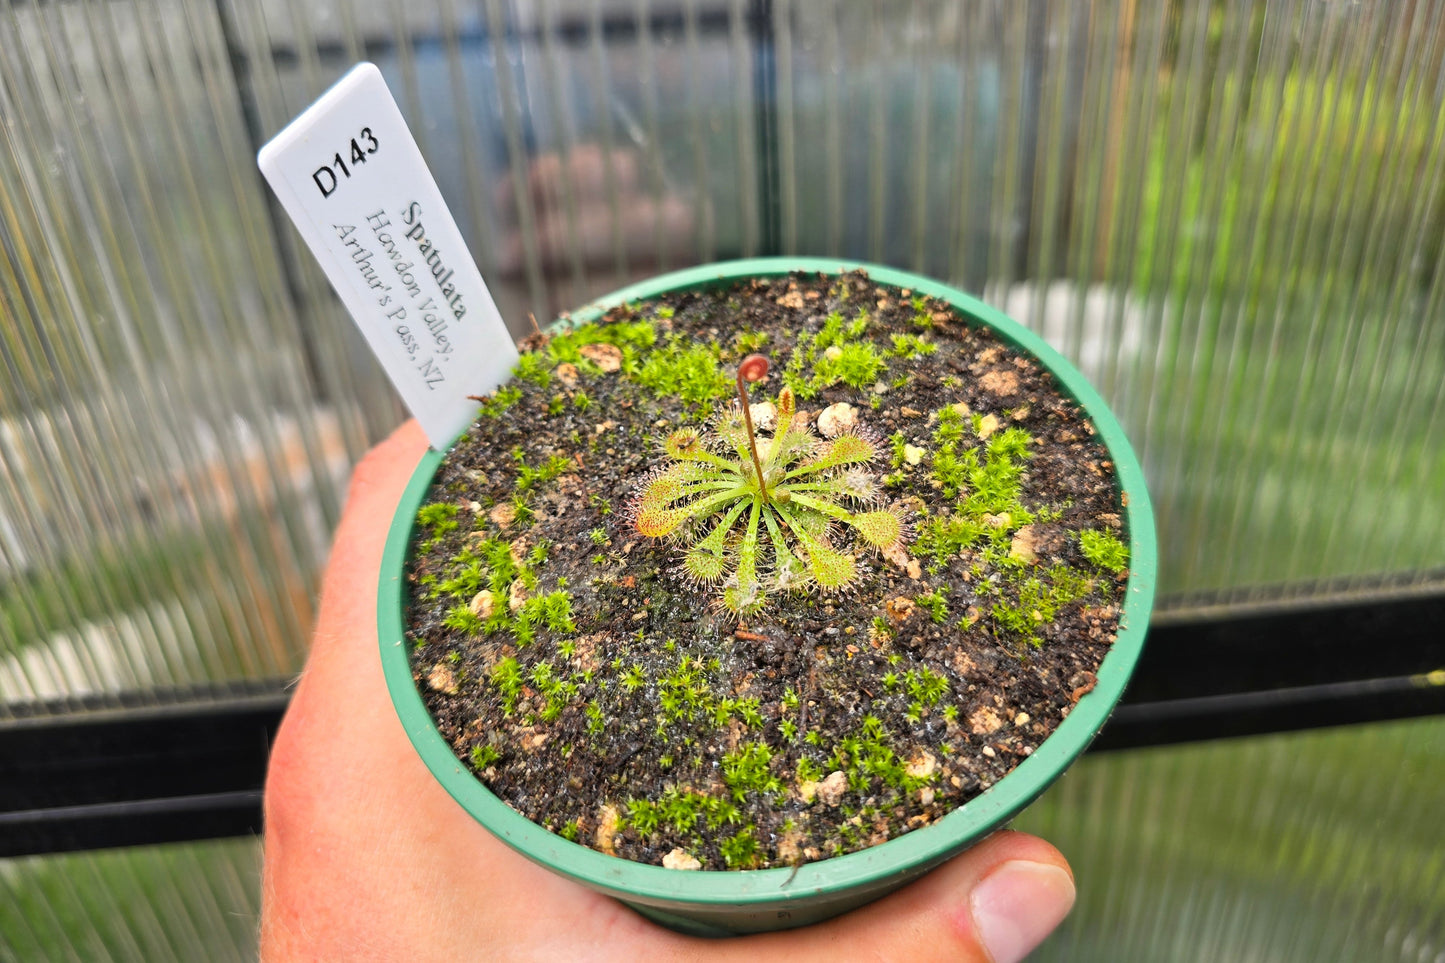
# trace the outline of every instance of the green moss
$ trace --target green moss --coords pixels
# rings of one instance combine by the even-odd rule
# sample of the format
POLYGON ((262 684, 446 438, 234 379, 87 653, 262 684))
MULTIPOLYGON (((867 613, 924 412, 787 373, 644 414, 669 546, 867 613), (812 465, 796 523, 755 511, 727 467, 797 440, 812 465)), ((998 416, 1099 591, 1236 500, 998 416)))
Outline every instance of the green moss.
POLYGON ((512 628, 520 647, 533 641, 537 628, 543 626, 554 632, 572 632, 576 630, 571 615, 572 611, 571 598, 567 592, 559 590, 543 595, 534 596, 526 600, 518 610, 512 628))
POLYGON ((646 356, 632 378, 659 397, 676 397, 693 406, 708 411, 718 402, 733 393, 733 381, 722 369, 717 345, 674 335, 662 346, 655 349, 646 356))
POLYGON ((931 570, 940 570, 950 560, 977 543, 987 535, 989 529, 986 523, 961 514, 933 517, 920 524, 913 551, 916 555, 929 560, 931 570))
POLYGON ((656 341, 656 331, 652 320, 606 324, 588 324, 579 326, 550 338, 546 347, 547 356, 555 362, 573 363, 583 368, 590 364, 581 354, 581 348, 593 344, 610 344, 626 351, 652 347, 656 341))
POLYGON ((552 374, 547 358, 541 354, 534 352, 525 352, 520 355, 517 363, 514 368, 513 373, 517 379, 530 382, 544 388, 551 384, 552 374))
POLYGON ((948 608, 945 597, 946 587, 935 591, 916 596, 913 601, 928 612, 933 622, 937 624, 942 624, 947 620, 948 608))
POLYGON ((746 330, 738 333, 734 342, 736 355, 740 357, 760 350, 769 342, 769 335, 765 332, 746 330))
POLYGON ((458 525, 456 518, 458 511, 458 505, 447 503, 432 503, 422 506, 419 510, 416 517, 418 526, 425 528, 433 535, 441 535, 456 529, 458 525))
POLYGON ((508 716, 513 714, 524 683, 523 673, 517 659, 509 656, 498 662, 489 673, 489 680, 502 696, 504 710, 508 716))
POLYGON ((805 756, 799 759, 796 768, 796 779, 799 783, 808 782, 820 782, 825 776, 823 769, 810 759, 805 756))
POLYGON ((451 574, 446 579, 436 583, 433 597, 445 595, 465 601, 470 601, 480 590, 487 573, 484 563, 471 548, 466 548, 459 555, 448 560, 448 570, 451 574))
POLYGON ((417 526, 425 530, 430 537, 420 544, 418 551, 424 553, 430 551, 438 545, 446 534, 456 530, 460 526, 457 520, 458 506, 450 503, 437 502, 422 506, 418 511, 416 518, 417 526))
POLYGON ((642 837, 653 836, 665 825, 677 833, 695 834, 700 823, 710 829, 715 830, 727 825, 735 825, 741 822, 741 812, 732 802, 687 788, 673 786, 668 788, 656 803, 642 798, 627 801, 624 824, 629 825, 642 837))
POLYGON ((846 774, 850 790, 862 796, 872 795, 886 787, 898 792, 911 792, 936 779, 937 771, 928 777, 917 777, 908 775, 905 765, 892 747, 890 735, 877 715, 866 715, 858 731, 845 737, 835 746, 830 760, 832 765, 846 774))
POLYGON ((1092 564, 1117 574, 1122 572, 1127 568, 1129 560, 1129 548, 1110 532, 1102 530, 1081 531, 1078 536, 1081 551, 1092 564))
POLYGON ((1059 565, 1040 576, 1027 578, 1018 586, 1015 599, 1001 599, 992 605, 991 614, 1001 632, 1014 641, 1035 648, 1043 644, 1038 630, 1055 619, 1060 608, 1085 596, 1094 586, 1090 580, 1065 566, 1059 565))
POLYGON ((786 385, 801 399, 810 399, 826 388, 843 383, 860 390, 872 386, 886 370, 888 360, 869 340, 860 340, 870 325, 870 316, 861 310, 852 322, 846 322, 840 312, 830 314, 819 332, 811 337, 805 333, 799 335, 783 377, 786 385))
POLYGON ((909 695, 922 704, 930 707, 939 703, 949 690, 950 686, 946 675, 926 668, 905 672, 904 684, 909 695))
POLYGON ((857 389, 864 389, 874 384, 886 369, 886 360, 870 342, 854 342, 835 349, 829 349, 815 365, 815 373, 810 385, 814 394, 819 390, 841 382, 857 389))
POLYGON ((752 827, 747 827, 721 843, 719 848, 728 869, 744 869, 754 866, 759 861, 760 852, 752 827))
POLYGON ((484 623, 480 616, 473 612, 467 604, 460 604, 449 609, 442 623, 448 628, 474 636, 481 635, 484 630, 484 623))
POLYGON ((899 469, 905 464, 906 450, 908 443, 908 439, 900 430, 888 438, 890 449, 890 464, 892 468, 899 469))
POLYGON ((889 353, 894 357, 905 359, 910 359, 933 354, 937 351, 937 345, 926 338, 911 334, 895 334, 890 337, 893 347, 889 353))
POLYGON ((481 410, 481 414, 486 417, 493 418, 499 417, 505 410, 522 399, 522 390, 514 385, 507 385, 497 389, 495 393, 486 399, 481 410))
POLYGON ((722 772, 724 781, 731 791, 734 799, 740 802, 744 800, 750 792, 762 795, 769 794, 781 797, 785 790, 781 782, 772 772, 769 765, 773 757, 771 749, 763 742, 747 742, 739 745, 736 749, 725 754, 722 761, 722 772))
POLYGON ((587 733, 594 736, 602 734, 606 729, 606 716, 596 702, 590 702, 585 709, 587 733))
POLYGON ((631 692, 635 691, 645 685, 646 680, 640 665, 632 665, 621 678, 621 682, 623 686, 627 691, 631 692))
POLYGON ((572 463, 562 455, 552 455, 540 466, 527 465, 523 451, 519 448, 513 450, 513 456, 519 468, 515 488, 516 492, 523 495, 537 486, 554 480, 566 471, 572 463))

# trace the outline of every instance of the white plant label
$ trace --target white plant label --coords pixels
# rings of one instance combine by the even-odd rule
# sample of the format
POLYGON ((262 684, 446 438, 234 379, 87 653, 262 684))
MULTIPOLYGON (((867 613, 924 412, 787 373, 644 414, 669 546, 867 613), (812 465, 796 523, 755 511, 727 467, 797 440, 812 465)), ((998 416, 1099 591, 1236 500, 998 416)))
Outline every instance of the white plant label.
POLYGON ((259 151, 257 164, 435 449, 444 449, 475 419, 479 405, 466 396, 487 394, 507 379, 519 354, 435 182, 378 68, 361 62, 259 151))

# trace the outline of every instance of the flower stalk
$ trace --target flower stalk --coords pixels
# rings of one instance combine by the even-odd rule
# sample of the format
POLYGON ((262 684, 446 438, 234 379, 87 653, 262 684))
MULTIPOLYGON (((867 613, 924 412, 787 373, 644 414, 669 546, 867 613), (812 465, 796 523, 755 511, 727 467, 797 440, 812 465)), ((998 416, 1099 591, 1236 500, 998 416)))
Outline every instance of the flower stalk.
POLYGON ((768 491, 767 482, 757 450, 756 434, 751 415, 751 407, 746 387, 746 382, 757 382, 765 378, 769 368, 769 362, 765 356, 755 353, 744 359, 739 365, 736 377, 736 383, 742 412, 747 432, 749 449, 758 480, 758 495, 764 505, 768 504, 768 491))

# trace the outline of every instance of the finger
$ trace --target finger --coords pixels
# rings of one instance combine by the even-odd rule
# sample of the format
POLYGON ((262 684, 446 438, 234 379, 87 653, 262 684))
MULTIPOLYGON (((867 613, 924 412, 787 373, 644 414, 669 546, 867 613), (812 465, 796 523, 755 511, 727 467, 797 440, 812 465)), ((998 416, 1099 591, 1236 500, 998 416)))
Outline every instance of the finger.
POLYGON ((1067 863, 1054 847, 1035 837, 1013 832, 999 833, 898 892, 850 914, 813 927, 741 939, 722 946, 724 956, 744 960, 785 958, 796 963, 815 960, 828 963, 841 959, 929 961, 944 960, 972 963, 1018 963, 1066 917, 1074 902, 1074 884, 1067 863))

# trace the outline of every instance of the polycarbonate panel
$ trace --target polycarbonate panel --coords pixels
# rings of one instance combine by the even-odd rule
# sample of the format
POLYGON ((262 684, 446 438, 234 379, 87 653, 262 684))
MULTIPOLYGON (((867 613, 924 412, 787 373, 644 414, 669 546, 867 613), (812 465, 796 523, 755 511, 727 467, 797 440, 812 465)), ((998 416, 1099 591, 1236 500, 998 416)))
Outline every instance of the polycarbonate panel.
POLYGON ((1424 720, 1086 757, 1016 821, 1015 828, 1042 835, 1058 845, 1074 869, 1079 897, 1072 915, 1034 958, 1074 963, 1271 961, 1442 963, 1445 959, 1445 837, 1440 828, 1441 801, 1445 799, 1445 720, 1424 720))
POLYGON ((221 963, 256 959, 259 906, 260 844, 252 840, 236 840, 0 861, 0 960, 28 963, 127 961, 138 963, 221 963))
POLYGON ((1445 563, 1445 327, 1441 327, 1442 194, 1442 6, 1437 3, 943 3, 882 5, 776 2, 781 233, 786 249, 870 258, 953 279, 1045 335, 1102 387, 1142 455, 1160 519, 1161 590, 1173 598, 1202 593, 1250 596, 1262 588, 1398 573, 1437 580, 1445 563))
POLYGON ((255 172, 239 94, 214 6, 185 0, 145 2, 6 4, 0 12, 0 330, 0 713, 6 703, 286 674, 298 667, 315 585, 349 463, 396 413, 394 404, 331 319, 300 317, 275 250, 275 227, 255 172))

